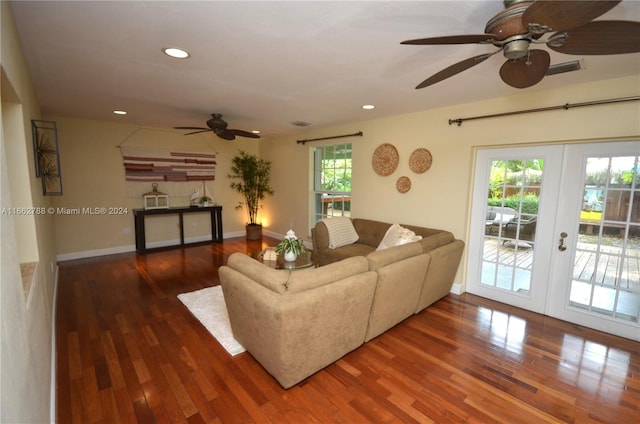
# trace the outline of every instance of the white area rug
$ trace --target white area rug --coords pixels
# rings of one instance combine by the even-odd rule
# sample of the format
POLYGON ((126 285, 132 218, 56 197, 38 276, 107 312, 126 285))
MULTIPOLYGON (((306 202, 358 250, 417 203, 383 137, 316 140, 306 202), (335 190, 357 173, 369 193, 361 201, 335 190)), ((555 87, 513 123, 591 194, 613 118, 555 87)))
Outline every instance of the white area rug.
POLYGON ((244 347, 233 338, 233 336, 221 286, 220 285, 178 295, 178 298, 205 327, 222 346, 233 356, 245 351, 244 347))

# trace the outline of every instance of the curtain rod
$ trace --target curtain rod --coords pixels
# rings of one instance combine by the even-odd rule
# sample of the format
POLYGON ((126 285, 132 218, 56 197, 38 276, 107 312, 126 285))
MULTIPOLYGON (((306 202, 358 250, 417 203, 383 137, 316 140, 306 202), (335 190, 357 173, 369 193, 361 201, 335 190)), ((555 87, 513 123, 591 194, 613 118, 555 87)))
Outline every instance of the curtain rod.
POLYGON ((563 109, 567 110, 571 108, 615 103, 640 100, 640 96, 634 96, 632 97, 620 98, 594 101, 571 104, 567 103, 563 105, 540 108, 523 110, 494 114, 470 117, 465 118, 449 119, 449 125, 456 123, 459 127, 465 121, 490 118, 506 116, 519 114, 530 113, 554 110, 563 109))
POLYGON ((363 136, 363 133, 364 132, 361 131, 351 134, 342 135, 326 137, 310 139, 298 140, 297 141, 298 144, 303 144, 303 146, 306 142, 310 142, 324 140, 340 138, 356 136, 363 136))

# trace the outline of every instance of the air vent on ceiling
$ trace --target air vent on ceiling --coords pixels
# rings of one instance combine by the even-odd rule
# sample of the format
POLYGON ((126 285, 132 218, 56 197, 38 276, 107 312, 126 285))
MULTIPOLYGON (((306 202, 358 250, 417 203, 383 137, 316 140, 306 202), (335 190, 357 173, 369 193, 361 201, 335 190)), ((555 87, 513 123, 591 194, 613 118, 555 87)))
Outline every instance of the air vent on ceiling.
POLYGON ((573 61, 556 64, 550 66, 546 74, 548 76, 554 75, 562 73, 571 72, 579 70, 584 69, 584 65, 582 60, 575 60, 573 61))
POLYGON ((290 123, 295 126, 303 127, 311 125, 310 123, 303 121, 295 121, 290 123))

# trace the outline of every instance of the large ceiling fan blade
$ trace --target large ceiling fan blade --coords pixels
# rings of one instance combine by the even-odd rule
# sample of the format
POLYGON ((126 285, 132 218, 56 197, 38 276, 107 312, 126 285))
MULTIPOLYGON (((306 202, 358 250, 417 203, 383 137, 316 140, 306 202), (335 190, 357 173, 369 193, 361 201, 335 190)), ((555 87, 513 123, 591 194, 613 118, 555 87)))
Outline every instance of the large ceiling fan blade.
POLYGON ((201 130, 195 131, 184 134, 185 135, 190 135, 200 133, 206 132, 210 132, 213 130, 207 129, 203 129, 201 130))
POLYGON ((450 66, 435 74, 425 80, 416 87, 416 89, 420 89, 434 84, 455 75, 480 63, 492 56, 494 54, 484 54, 469 58, 450 66))
POLYGON ((499 73, 502 80, 507 84, 515 88, 526 88, 534 85, 541 81, 544 77, 549 68, 550 62, 550 57, 549 53, 543 50, 530 50, 528 55, 516 60, 507 60, 501 68, 499 73))
POLYGON ((555 51, 566 54, 579 55, 598 55, 621 54, 640 52, 640 22, 624 21, 595 21, 569 31, 555 34, 548 39, 547 43, 548 47, 555 51))
POLYGON ((522 16, 522 21, 526 27, 532 24, 549 27, 546 31, 563 31, 579 27, 586 24, 610 10, 621 2, 621 0, 537 0, 529 6, 522 16))
POLYGON ((179 127, 173 127, 174 129, 183 130, 196 130, 194 131, 183 134, 186 135, 190 135, 199 133, 204 132, 209 132, 212 130, 208 128, 199 127, 181 126, 177 126, 179 127))
POLYGON ((235 134, 231 131, 224 129, 220 129, 218 130, 214 130, 215 134, 221 138, 230 141, 235 139, 235 134))
POLYGON ((471 35, 463 35, 447 36, 426 38, 402 41, 400 44, 411 45, 438 45, 459 44, 482 43, 491 43, 491 41, 498 38, 492 34, 473 34, 471 35))
POLYGON ((260 138, 260 136, 254 133, 237 129, 228 129, 224 131, 226 131, 231 132, 237 136, 252 138, 260 138))

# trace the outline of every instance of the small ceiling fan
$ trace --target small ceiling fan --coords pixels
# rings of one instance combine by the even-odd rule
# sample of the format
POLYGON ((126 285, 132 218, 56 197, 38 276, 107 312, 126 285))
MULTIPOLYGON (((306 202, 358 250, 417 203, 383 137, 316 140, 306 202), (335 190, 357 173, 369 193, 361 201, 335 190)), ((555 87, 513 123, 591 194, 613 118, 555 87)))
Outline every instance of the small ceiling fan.
POLYGON ((215 114, 211 114, 212 118, 206 121, 208 128, 200 127, 174 127, 174 129, 189 130, 195 130, 184 135, 189 135, 204 132, 212 131, 219 137, 226 140, 234 140, 238 136, 252 138, 260 138, 260 136, 254 133, 237 129, 227 129, 228 123, 222 119, 222 115, 214 113, 215 114))
POLYGON ((404 41, 400 44, 417 45, 479 44, 491 44, 499 48, 497 51, 472 57, 454 64, 431 76, 418 85, 415 89, 421 89, 453 76, 478 64, 501 51, 506 59, 499 72, 501 79, 510 86, 517 88, 527 88, 540 82, 548 71, 550 64, 550 54, 545 50, 529 48, 533 44, 544 44, 551 49, 561 53, 575 55, 601 55, 620 54, 640 52, 640 22, 626 21, 591 21, 617 6, 622 0, 605 1, 547 0, 504 0, 505 9, 489 20, 483 34, 457 35, 427 38, 404 41), (543 42, 540 38, 549 32, 554 32, 543 42))

